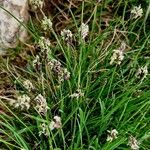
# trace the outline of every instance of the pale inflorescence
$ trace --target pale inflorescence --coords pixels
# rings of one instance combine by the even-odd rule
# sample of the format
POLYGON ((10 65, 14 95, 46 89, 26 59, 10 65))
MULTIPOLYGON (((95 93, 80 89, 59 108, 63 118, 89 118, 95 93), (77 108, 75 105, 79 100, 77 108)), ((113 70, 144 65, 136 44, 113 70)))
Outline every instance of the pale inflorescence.
POLYGON ((89 26, 83 23, 82 23, 79 29, 79 31, 81 35, 82 39, 85 39, 86 35, 87 36, 89 32, 89 26))
POLYGON ((42 26, 43 30, 47 31, 52 29, 52 24, 53 26, 51 19, 46 17, 45 15, 41 23, 41 28, 42 26))
POLYGON ((110 65, 112 65, 115 61, 119 66, 124 58, 124 53, 122 51, 118 50, 113 50, 114 53, 113 54, 111 58, 110 65))
POLYGON ((40 61, 40 59, 38 55, 36 55, 35 59, 33 61, 33 66, 35 67, 37 63, 41 62, 40 61))
POLYGON ((66 69, 68 68, 63 68, 61 73, 59 77, 58 75, 59 79, 59 81, 63 82, 64 80, 68 80, 70 77, 70 72, 66 69))
POLYGON ((108 133, 106 141, 112 142, 113 140, 117 138, 118 132, 116 129, 114 129, 110 131, 108 129, 108 133))
POLYGON ((54 130, 55 122, 53 121, 51 121, 49 125, 49 128, 50 130, 54 130))
POLYGON ((36 107, 35 108, 39 114, 46 115, 47 111, 49 108, 47 105, 46 99, 40 94, 38 94, 34 100, 36 104, 36 107))
POLYGON ((119 65, 120 65, 124 58, 124 53, 126 46, 125 42, 124 41, 120 44, 122 45, 117 49, 113 50, 113 54, 111 58, 110 65, 112 65, 114 63, 118 64, 119 65))
POLYGON ((130 135, 128 144, 132 150, 139 150, 140 146, 139 148, 139 144, 135 137, 131 136, 130 135))
POLYGON ((54 116, 53 121, 50 122, 49 126, 50 130, 52 130, 56 128, 57 129, 61 128, 62 127, 61 118, 58 116, 54 116))
POLYGON ((58 75, 58 78, 60 82, 64 82, 62 81, 67 80, 70 78, 70 72, 66 69, 68 68, 63 68, 61 63, 57 60, 55 59, 51 59, 48 63, 49 66, 52 71, 58 75))
POLYGON ((60 129, 62 126, 61 118, 58 116, 54 116, 53 120, 48 124, 44 123, 43 122, 40 126, 39 136, 41 136, 43 134, 46 136, 50 135, 49 134, 49 130, 51 130, 51 131, 55 129, 60 129))
POLYGON ((48 63, 49 66, 51 70, 55 72, 56 73, 60 73, 62 69, 62 65, 61 64, 58 60, 54 59, 51 59, 48 63))
POLYGON ((63 39, 63 40, 68 41, 70 40, 71 42, 73 34, 72 33, 70 30, 64 29, 61 31, 61 35, 63 39))
POLYGON ((30 0, 29 2, 33 10, 37 10, 39 7, 41 10, 44 4, 44 0, 30 0))
POLYGON ((41 52, 50 51, 50 48, 51 44, 49 40, 50 39, 47 39, 43 37, 41 37, 38 42, 38 46, 41 48, 41 52))
POLYGON ((24 109, 28 110, 30 108, 30 104, 31 100, 29 96, 25 94, 23 95, 19 95, 16 100, 13 100, 13 99, 9 101, 9 104, 15 108, 21 108, 21 110, 25 110, 24 109))
POLYGON ((141 6, 140 4, 137 8, 137 6, 133 7, 132 11, 131 9, 131 15, 134 16, 132 17, 136 19, 137 18, 142 16, 143 15, 143 11, 141 7, 141 6))
POLYGON ((61 118, 58 116, 54 116, 54 118, 53 118, 55 123, 54 127, 57 129, 61 128, 62 124, 61 122, 61 118))
POLYGON ((39 131, 39 135, 40 137, 43 133, 45 136, 48 136, 49 132, 48 134, 48 129, 47 124, 43 123, 40 125, 41 130, 39 131))
POLYGON ((29 80, 25 80, 23 83, 23 85, 29 92, 34 89, 34 87, 31 81, 29 80))
POLYGON ((142 78, 142 80, 146 78, 148 74, 148 69, 147 65, 145 66, 143 68, 143 66, 138 69, 136 73, 136 78, 140 78, 138 79, 142 78))
POLYGON ((36 70, 40 71, 38 70, 42 70, 41 69, 42 62, 41 64, 39 55, 36 55, 35 59, 33 61, 33 66, 36 70))
POLYGON ((75 98, 79 99, 79 98, 84 96, 84 93, 80 90, 82 89, 77 89, 76 92, 70 95, 71 98, 75 98))

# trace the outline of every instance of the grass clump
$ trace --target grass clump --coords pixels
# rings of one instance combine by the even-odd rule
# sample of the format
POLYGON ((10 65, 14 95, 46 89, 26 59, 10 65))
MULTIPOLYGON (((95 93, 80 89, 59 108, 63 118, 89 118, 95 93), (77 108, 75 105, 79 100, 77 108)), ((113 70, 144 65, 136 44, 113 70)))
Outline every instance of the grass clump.
MULTIPOLYGON (((150 86, 149 73, 149 40, 150 32, 148 23, 149 7, 147 7, 148 2, 139 3, 127 1, 119 1, 118 5, 110 1, 102 1, 98 2, 90 1, 83 1, 79 3, 73 1, 68 5, 62 6, 57 5, 60 9, 56 12, 56 16, 49 16, 40 8, 42 12, 44 20, 40 21, 36 24, 30 22, 30 29, 36 37, 28 46, 28 50, 16 53, 15 58, 9 57, 2 60, 0 78, 7 80, 8 85, 3 87, 6 90, 0 90, 0 106, 2 109, 0 117, 0 147, 3 149, 23 149, 28 150, 32 149, 51 150, 88 150, 119 150, 123 149, 144 150, 149 149, 149 141, 150 137, 149 122, 150 95, 149 90, 150 86), (64 26, 68 24, 64 29, 57 28, 59 23, 57 19, 58 16, 63 18, 61 23, 64 22, 64 26), (42 23, 42 27, 37 25, 42 23)), ((0 84, 5 84, 3 79, 0 84)))

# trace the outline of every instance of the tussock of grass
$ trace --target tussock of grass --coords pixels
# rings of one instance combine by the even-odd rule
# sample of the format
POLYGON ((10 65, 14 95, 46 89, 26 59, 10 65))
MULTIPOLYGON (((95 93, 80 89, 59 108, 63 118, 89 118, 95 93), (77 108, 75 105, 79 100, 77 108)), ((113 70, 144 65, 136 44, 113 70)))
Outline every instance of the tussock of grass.
MULTIPOLYGON (((140 3, 135 1, 120 1, 116 5, 111 1, 103 1, 99 3, 91 1, 84 1, 77 4, 78 8, 66 7, 62 6, 63 13, 59 11, 55 11, 62 14, 66 13, 70 19, 68 25, 64 27, 72 31, 73 37, 67 41, 62 38, 60 30, 55 28, 55 16, 51 16, 53 25, 52 29, 45 31, 31 21, 29 24, 29 28, 37 38, 32 39, 30 45, 27 45, 26 51, 20 49, 13 56, 11 55, 2 60, 0 67, 0 85, 5 85, 4 80, 9 81, 10 88, 6 86, 4 92, 0 86, 0 108, 3 108, 0 117, 0 147, 3 149, 20 149, 31 150, 29 149, 54 150, 62 149, 67 150, 113 150, 130 149, 131 145, 128 145, 130 139, 136 139, 141 150, 148 150, 149 146, 150 132, 149 128, 150 88, 150 81, 148 72, 144 71, 139 72, 139 68, 144 67, 149 69, 149 47, 150 33, 148 21, 149 9, 146 5, 150 2, 140 2, 143 10, 143 17, 134 20, 130 16, 130 12, 132 8, 140 3), (31 100, 29 104, 29 109, 22 109, 21 104, 17 105, 10 105, 11 100, 18 100, 19 95, 28 95, 31 100), (126 43, 123 52, 123 58, 119 64, 117 62, 117 56, 111 65, 110 62, 115 51, 123 49, 121 45, 122 42, 126 43), (43 49, 38 43, 40 37, 46 37, 51 41, 51 45, 43 49), (89 25, 89 31, 85 39, 82 39, 81 30, 80 26, 83 22, 89 25), (42 114, 36 107, 37 103, 42 105, 41 110, 46 109, 46 114, 42 114), (28 87, 23 84, 25 80, 29 80, 33 86, 28 87), (114 136, 110 135, 114 128, 119 133, 114 136), (43 97, 37 101, 35 99, 40 93, 43 97), (55 123, 54 129, 49 128, 50 123, 55 123), (112 137, 112 141, 107 141, 108 135, 112 137), (55 120, 56 116, 60 116, 62 120, 55 120), (46 127, 41 126, 43 123, 46 127), (46 132, 46 135, 42 134, 46 132)), ((64 26, 68 22, 65 20, 64 26)))

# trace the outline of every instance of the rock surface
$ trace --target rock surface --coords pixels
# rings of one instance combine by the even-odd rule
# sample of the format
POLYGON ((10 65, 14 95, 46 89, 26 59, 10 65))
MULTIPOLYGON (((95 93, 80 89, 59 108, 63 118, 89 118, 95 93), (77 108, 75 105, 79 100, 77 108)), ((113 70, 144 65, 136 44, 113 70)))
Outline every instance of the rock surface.
POLYGON ((0 0, 0 37, 0 54, 4 52, 5 49, 11 48, 15 48, 17 45, 19 40, 24 42, 27 36, 27 32, 25 28, 21 23, 24 24, 26 24, 28 19, 29 14, 28 13, 28 0, 0 0), (4 8, 1 8, 2 7, 4 8))

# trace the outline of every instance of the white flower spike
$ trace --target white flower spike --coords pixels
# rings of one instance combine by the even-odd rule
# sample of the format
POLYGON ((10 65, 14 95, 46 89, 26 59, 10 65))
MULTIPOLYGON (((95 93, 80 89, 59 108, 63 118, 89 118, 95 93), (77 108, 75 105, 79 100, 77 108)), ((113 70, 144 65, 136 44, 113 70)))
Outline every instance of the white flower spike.
POLYGON ((137 6, 133 7, 132 11, 131 9, 131 14, 134 19, 137 19, 138 17, 142 17, 143 13, 143 11, 141 7, 141 6, 140 4, 137 8, 137 6))

